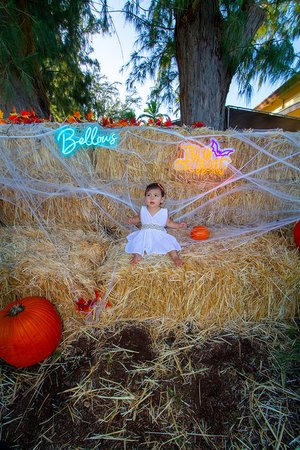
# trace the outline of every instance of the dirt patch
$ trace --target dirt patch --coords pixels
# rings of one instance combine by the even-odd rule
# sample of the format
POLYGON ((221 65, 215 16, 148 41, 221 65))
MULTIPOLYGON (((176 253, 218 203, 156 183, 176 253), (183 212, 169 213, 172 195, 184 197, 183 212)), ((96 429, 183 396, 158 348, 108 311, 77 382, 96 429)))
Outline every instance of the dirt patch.
POLYGON ((147 327, 132 323, 119 326, 113 330, 100 331, 96 329, 80 335, 71 344, 66 352, 45 364, 22 370, 16 370, 4 365, 2 371, 6 389, 13 386, 15 390, 13 398, 7 391, 3 417, 4 421, 2 438, 17 449, 27 450, 32 449, 142 449, 228 449, 245 441, 245 430, 250 429, 252 448, 261 448, 259 438, 253 429, 253 418, 250 413, 251 405, 245 392, 258 383, 269 383, 272 372, 269 352, 262 341, 229 334, 215 335, 200 343, 197 336, 176 340, 175 336, 169 335, 154 343, 147 327))

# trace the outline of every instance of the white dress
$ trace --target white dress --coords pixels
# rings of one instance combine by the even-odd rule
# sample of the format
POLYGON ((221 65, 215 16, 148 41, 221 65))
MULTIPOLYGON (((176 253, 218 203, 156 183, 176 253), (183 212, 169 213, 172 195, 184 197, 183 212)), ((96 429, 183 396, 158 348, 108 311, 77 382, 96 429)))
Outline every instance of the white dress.
POLYGON ((168 216, 168 212, 166 208, 161 208, 157 213, 152 216, 149 212, 146 206, 142 206, 140 214, 140 218, 142 226, 141 229, 132 233, 127 236, 128 243, 126 244, 125 251, 128 253, 132 253, 144 255, 144 253, 151 254, 165 254, 173 250, 180 250, 181 248, 175 237, 167 233, 165 228, 167 223, 168 216))

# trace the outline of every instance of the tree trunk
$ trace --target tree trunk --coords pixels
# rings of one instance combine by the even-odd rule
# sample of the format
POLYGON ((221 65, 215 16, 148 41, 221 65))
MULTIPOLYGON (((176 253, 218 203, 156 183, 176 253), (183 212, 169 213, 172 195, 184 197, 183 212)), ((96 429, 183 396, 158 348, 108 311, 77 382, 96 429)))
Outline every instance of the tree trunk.
MULTIPOLYGON (((230 55, 226 54, 222 46, 224 21, 219 11, 219 2, 215 0, 190 0, 188 8, 184 10, 174 10, 175 20, 175 49, 179 75, 181 120, 183 124, 190 125, 194 122, 201 121, 207 126, 222 130, 225 125, 225 104, 231 81, 235 71, 232 65, 230 55)), ((256 6, 250 0, 245 0, 242 6, 247 18, 243 32, 243 46, 248 45, 262 22, 263 18, 258 12, 256 6)))
MULTIPOLYGON (((21 60, 31 59, 30 71, 25 70, 15 63, 13 59, 9 63, 10 67, 9 86, 6 95, 2 89, 2 96, 0 93, 0 108, 7 114, 11 112, 14 107, 19 111, 23 109, 27 110, 32 108, 36 114, 42 117, 49 116, 50 112, 48 99, 42 79, 36 51, 32 27, 32 20, 28 6, 28 0, 15 0, 16 8, 13 14, 18 14, 14 19, 21 32, 22 39, 18 50, 21 60)), ((6 6, 7 2, 1 1, 6 6)), ((5 10, 9 14, 8 9, 5 10)))
POLYGON ((36 84, 35 80, 33 80, 33 88, 29 91, 23 87, 24 85, 17 72, 11 81, 10 88, 11 89, 9 95, 0 95, 0 108, 5 114, 5 116, 11 113, 15 107, 18 113, 22 110, 32 110, 40 117, 49 117, 50 113, 48 102, 45 98, 43 91, 39 92, 40 87, 34 87, 36 84))

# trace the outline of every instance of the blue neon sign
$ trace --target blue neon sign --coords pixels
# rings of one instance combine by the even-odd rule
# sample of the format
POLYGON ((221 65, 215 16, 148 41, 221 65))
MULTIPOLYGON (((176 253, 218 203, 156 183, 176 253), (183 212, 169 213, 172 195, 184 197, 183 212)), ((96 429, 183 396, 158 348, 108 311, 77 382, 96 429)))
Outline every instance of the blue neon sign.
POLYGON ((61 152, 63 156, 70 156, 72 155, 81 148, 103 147, 110 148, 116 148, 120 138, 118 130, 103 130, 97 123, 86 127, 81 131, 80 129, 69 125, 56 130, 55 136, 61 152))

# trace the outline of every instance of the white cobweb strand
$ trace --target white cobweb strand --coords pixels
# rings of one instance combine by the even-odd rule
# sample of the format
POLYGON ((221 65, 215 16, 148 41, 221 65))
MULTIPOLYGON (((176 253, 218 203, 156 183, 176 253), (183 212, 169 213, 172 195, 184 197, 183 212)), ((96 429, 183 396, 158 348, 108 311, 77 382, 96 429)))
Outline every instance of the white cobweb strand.
MULTIPOLYGON (((125 223, 125 218, 138 212, 143 200, 143 196, 132 195, 137 189, 142 193, 146 185, 157 180, 147 179, 147 165, 156 162, 157 152, 163 150, 166 146, 174 148, 174 154, 179 144, 190 138, 173 129, 153 129, 153 138, 149 127, 127 128, 119 129, 120 141, 116 149, 108 150, 130 157, 134 156, 145 168, 145 179, 130 180, 127 163, 123 175, 118 179, 99 179, 94 168, 91 155, 92 150, 86 149, 79 150, 76 155, 66 158, 60 153, 55 137, 55 130, 43 124, 30 125, 0 126, 0 152, 1 164, 0 173, 1 199, 16 206, 20 204, 34 219, 36 224, 55 245, 55 238, 51 235, 50 226, 43 207, 48 200, 61 197, 87 199, 99 213, 99 217, 105 217, 108 222, 125 234, 129 228, 125 223), (153 144, 147 154, 141 154, 135 149, 128 146, 128 137, 139 139, 148 144, 153 144), (113 214, 100 199, 104 197, 113 203, 119 214, 113 214), (47 149, 47 166, 45 170, 45 149, 47 149), (143 136, 143 129, 147 130, 147 136, 143 136), (50 170, 52 164, 54 172, 50 170)), ((212 138, 220 139, 224 142, 229 139, 232 147, 236 145, 249 153, 249 157, 240 168, 230 164, 226 172, 227 178, 217 182, 207 183, 208 187, 205 191, 179 198, 176 192, 168 191, 169 180, 166 180, 167 197, 166 202, 171 217, 179 221, 184 221, 191 227, 197 224, 207 225, 211 231, 211 240, 226 242, 225 247, 240 245, 260 235, 296 222, 300 217, 299 175, 300 147, 300 133, 269 131, 261 132, 210 134, 192 136, 193 141, 207 142, 212 138), (230 201, 238 196, 242 200, 244 196, 251 201, 252 196, 261 196, 263 203, 265 198, 269 199, 267 204, 261 204, 257 211, 242 211, 237 201, 230 201), (285 171, 289 172, 288 180, 281 176, 285 171), (274 173, 278 170, 278 177, 270 176, 270 170, 274 173), (232 221, 228 220, 228 212, 232 209, 232 221), (219 219, 214 221, 214 215, 217 210, 219 219), (283 155, 278 149, 285 149, 283 155), (266 161, 261 166, 259 160, 266 161), (258 140, 266 145, 258 144, 258 140), (220 220, 223 214, 224 220, 220 220)), ((189 174, 185 175, 181 174, 181 183, 189 182, 189 174)), ((183 247, 196 243, 190 239, 184 239, 183 247)), ((173 171, 172 180, 176 179, 175 169, 170 166, 173 171)), ((103 149, 103 157, 106 158, 107 150, 103 149)), ((199 175, 199 183, 206 183, 199 175)), ((87 124, 78 124, 79 129, 87 124)), ((197 180, 193 179, 193 183, 197 187, 197 180)), ((247 200, 241 203, 247 205, 247 200)))

